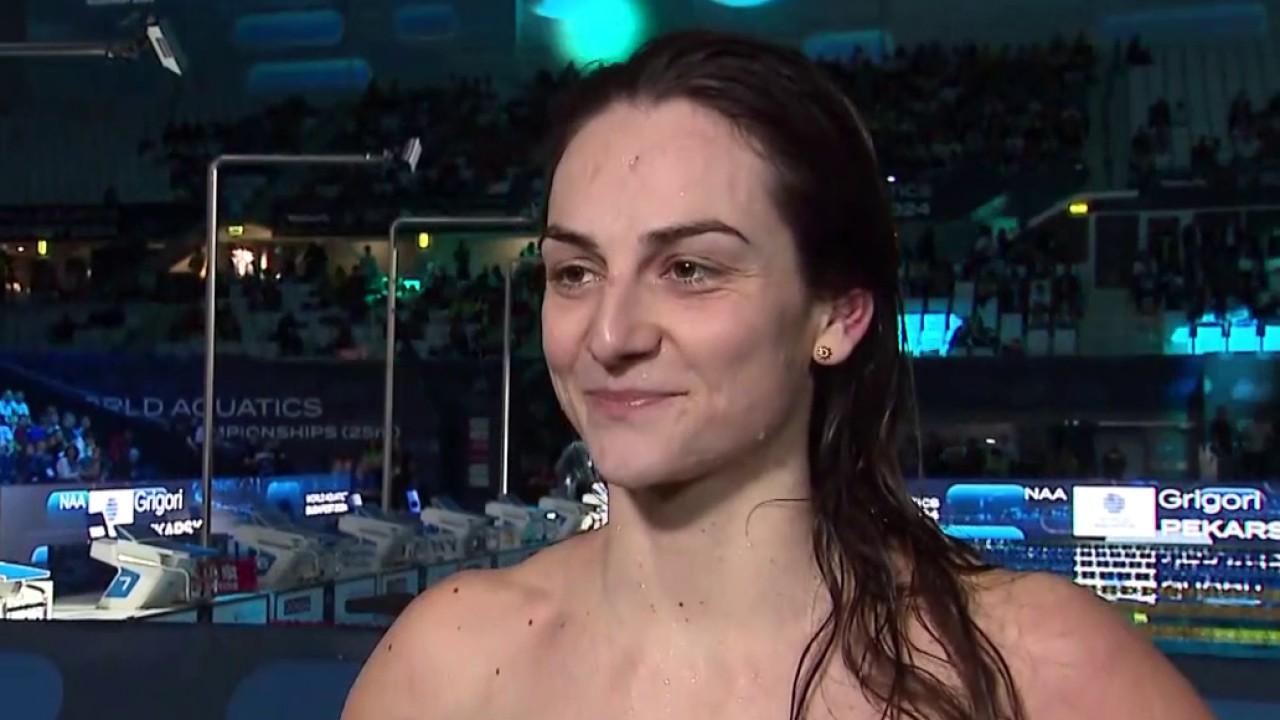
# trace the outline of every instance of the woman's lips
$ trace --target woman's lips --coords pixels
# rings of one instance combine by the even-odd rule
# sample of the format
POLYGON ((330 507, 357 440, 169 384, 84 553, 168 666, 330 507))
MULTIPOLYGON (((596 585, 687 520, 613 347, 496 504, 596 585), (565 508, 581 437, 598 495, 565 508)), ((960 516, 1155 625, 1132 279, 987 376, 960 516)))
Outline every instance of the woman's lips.
POLYGON ((585 392, 588 402, 598 410, 608 415, 616 417, 625 417, 655 408, 670 400, 681 396, 685 393, 659 391, 637 390, 599 390, 585 392))

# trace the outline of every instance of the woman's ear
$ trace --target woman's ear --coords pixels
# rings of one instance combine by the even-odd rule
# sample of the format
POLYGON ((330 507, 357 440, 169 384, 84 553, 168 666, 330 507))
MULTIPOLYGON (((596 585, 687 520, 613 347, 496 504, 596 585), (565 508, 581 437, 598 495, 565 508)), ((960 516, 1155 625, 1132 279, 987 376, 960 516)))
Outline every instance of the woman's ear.
POLYGON ((854 290, 831 303, 824 314, 824 318, 813 348, 813 360, 820 365, 837 365, 849 357, 865 335, 874 314, 874 300, 872 294, 865 290, 854 290))

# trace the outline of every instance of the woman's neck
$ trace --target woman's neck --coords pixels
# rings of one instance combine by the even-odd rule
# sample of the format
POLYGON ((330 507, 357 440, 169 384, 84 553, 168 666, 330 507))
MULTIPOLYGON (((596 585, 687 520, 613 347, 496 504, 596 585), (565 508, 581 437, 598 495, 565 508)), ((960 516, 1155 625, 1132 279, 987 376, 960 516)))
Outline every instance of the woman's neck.
POLYGON ((684 484, 636 491, 611 488, 609 525, 599 533, 601 587, 605 608, 619 625, 642 628, 646 633, 661 632, 664 627, 685 637, 723 638, 727 627, 740 632, 754 627, 771 632, 802 626, 807 629, 825 608, 812 549, 813 526, 807 464, 802 453, 797 461, 757 465, 750 474, 746 467, 684 484))

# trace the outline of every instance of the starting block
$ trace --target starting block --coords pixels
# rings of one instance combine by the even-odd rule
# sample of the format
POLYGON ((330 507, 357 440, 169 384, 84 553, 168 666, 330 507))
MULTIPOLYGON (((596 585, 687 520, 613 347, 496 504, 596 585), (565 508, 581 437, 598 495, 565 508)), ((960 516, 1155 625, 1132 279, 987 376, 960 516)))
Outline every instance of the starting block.
POLYGON ((53 616, 54 589, 50 572, 44 569, 10 563, 0 562, 0 620, 50 620, 53 616))

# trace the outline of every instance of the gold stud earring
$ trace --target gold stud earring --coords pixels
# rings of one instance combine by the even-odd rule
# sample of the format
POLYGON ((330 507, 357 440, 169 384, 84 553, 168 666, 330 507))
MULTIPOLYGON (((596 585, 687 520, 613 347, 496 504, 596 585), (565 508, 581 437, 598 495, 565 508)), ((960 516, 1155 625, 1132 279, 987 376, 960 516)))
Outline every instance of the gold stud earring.
POLYGON ((829 346, 823 345, 819 345, 815 350, 815 356, 818 361, 823 362, 829 361, 833 355, 833 351, 829 346))

